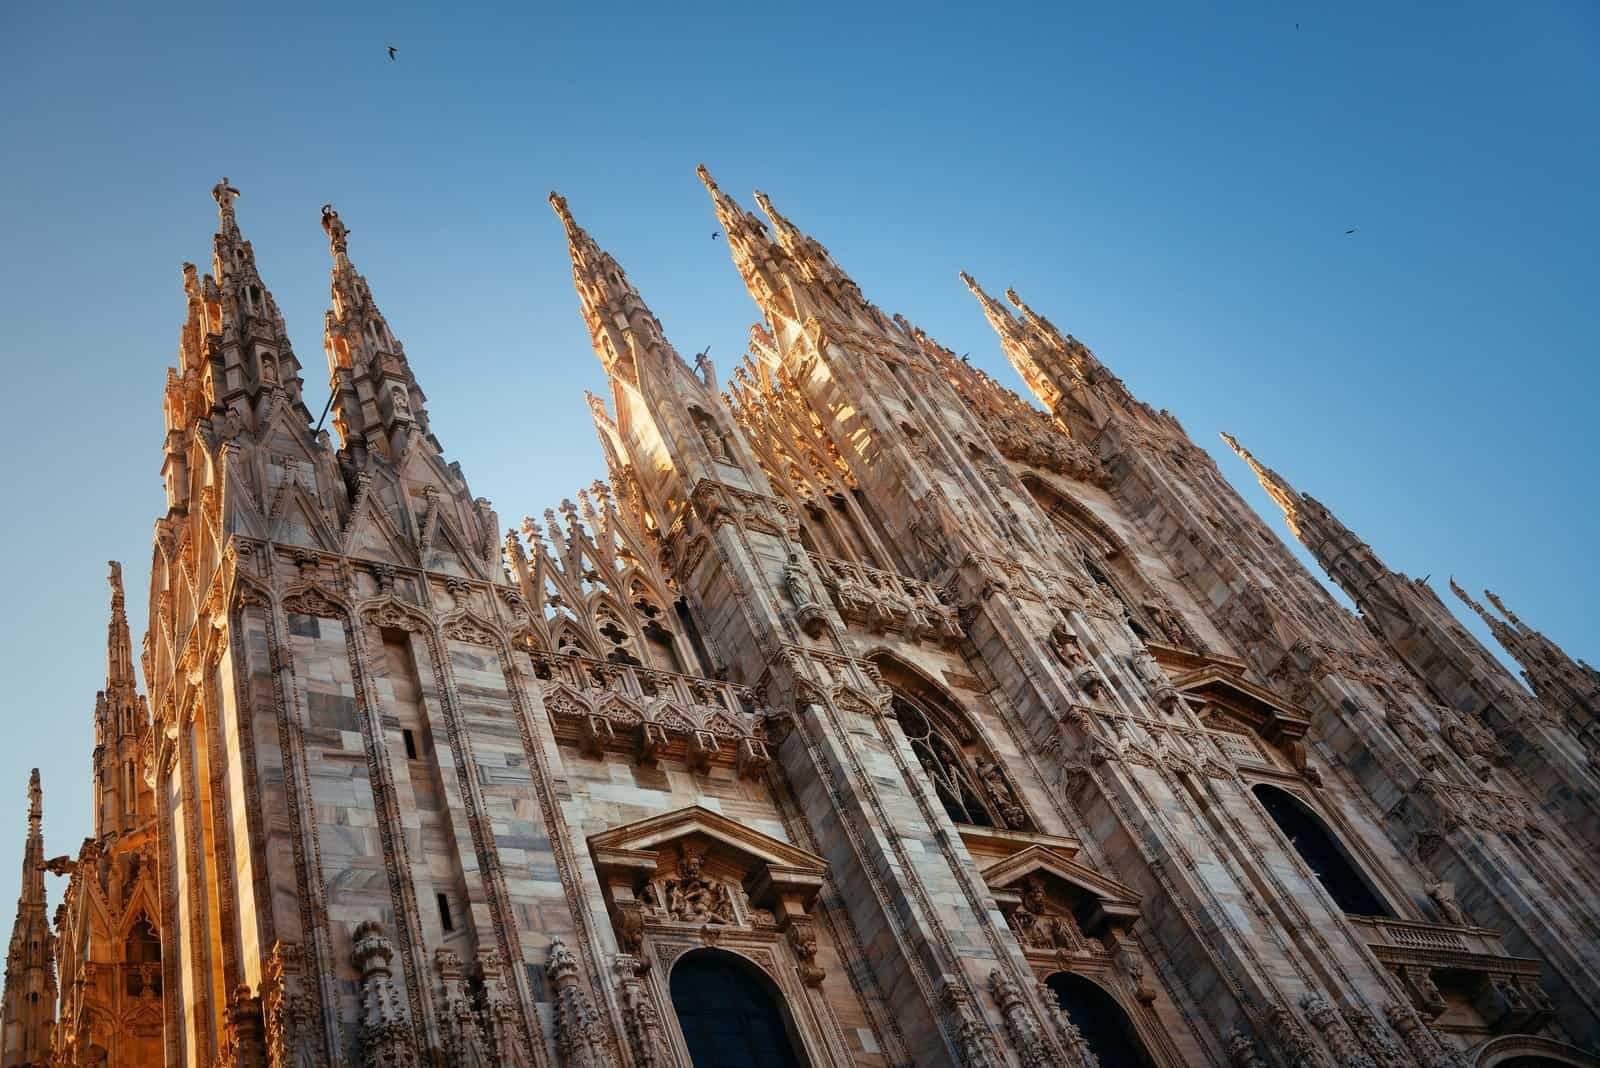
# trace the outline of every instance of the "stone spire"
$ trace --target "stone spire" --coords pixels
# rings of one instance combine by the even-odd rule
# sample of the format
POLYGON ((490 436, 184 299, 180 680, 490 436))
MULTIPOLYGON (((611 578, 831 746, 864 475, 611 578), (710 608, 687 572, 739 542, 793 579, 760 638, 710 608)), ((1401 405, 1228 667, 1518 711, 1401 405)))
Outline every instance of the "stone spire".
POLYGON ((197 427, 210 445, 219 437, 232 439, 243 429, 262 439, 273 416, 286 408, 294 414, 294 422, 309 434, 312 419, 303 402, 301 367, 289 341, 283 317, 259 273, 252 246, 240 231, 234 203, 241 193, 225 177, 211 189, 219 211, 219 229, 213 237, 212 272, 201 275, 192 262, 181 265, 187 315, 180 335, 178 366, 167 369, 164 408, 167 435, 163 471, 170 511, 182 512, 188 505, 188 446, 197 427))
POLYGON ((666 338, 660 323, 614 258, 572 217, 566 199, 553 191, 548 198, 565 229, 573 272, 573 279, 595 350, 608 374, 641 387, 649 373, 649 367, 641 368, 641 359, 653 363, 664 358, 683 362, 666 338))
POLYGON ((208 303, 220 303, 220 321, 210 324, 212 334, 220 334, 219 356, 227 376, 216 400, 220 405, 237 408, 242 416, 251 414, 241 400, 253 408, 265 396, 283 390, 309 425, 310 417, 303 404, 301 366, 288 341, 284 320, 258 269, 251 242, 243 238, 233 205, 240 193, 225 177, 211 191, 219 206, 219 230, 213 239, 212 273, 201 280, 201 290, 208 303))
POLYGON ((591 404, 619 492, 631 494, 631 485, 613 452, 624 447, 649 507, 656 510, 687 499, 687 490, 702 478, 725 479, 737 468, 747 475, 758 468, 715 386, 713 368, 704 354, 690 368, 665 336, 662 326, 618 263, 574 219, 563 196, 552 192, 549 199, 566 232, 575 286, 596 354, 611 380, 616 420, 603 420, 603 406, 591 404), (649 454, 648 462, 640 463, 640 454, 649 454))
POLYGON ((970 273, 963 271, 958 276, 978 300, 986 318, 1001 339, 1003 350, 1014 367, 1041 403, 1054 414, 1068 393, 1073 381, 1061 377, 1059 368, 1040 358, 1030 331, 1006 306, 986 292, 970 273))
POLYGON ((105 688, 97 694, 95 714, 95 835, 100 838, 132 830, 154 812, 153 794, 141 770, 140 745, 149 724, 147 704, 137 689, 120 563, 111 560, 109 579, 112 591, 107 643, 107 676, 105 688))
POLYGON ((1060 329, 1021 300, 1013 288, 1004 293, 1019 316, 981 288, 969 273, 959 275, 978 300, 988 320, 1000 336, 1004 352, 1036 397, 1059 421, 1070 426, 1076 418, 1099 430, 1121 416, 1159 433, 1183 432, 1172 417, 1136 399, 1121 380, 1102 364, 1082 341, 1060 329))
POLYGON ((429 428, 425 397, 402 347, 377 307, 366 279, 356 270, 348 254, 349 230, 331 205, 323 205, 321 223, 328 236, 333 263, 331 278, 332 306, 325 316, 325 345, 334 396, 335 420, 345 455, 361 466, 370 454, 397 461, 414 435, 423 438, 437 453, 443 450, 429 428))
POLYGON ((1318 500, 1294 489, 1284 477, 1260 462, 1231 435, 1223 433, 1222 437, 1236 453, 1248 463, 1262 486, 1282 510, 1287 524, 1297 539, 1308 549, 1331 579, 1368 614, 1380 610, 1403 610, 1401 606, 1412 598, 1405 589, 1411 582, 1387 567, 1367 544, 1318 500))
POLYGON ((881 310, 866 300, 859 286, 839 266, 825 246, 799 229, 775 208, 767 194, 755 192, 755 199, 772 224, 770 228, 723 192, 702 164, 696 171, 710 194, 730 252, 748 290, 786 346, 792 330, 813 317, 869 322, 875 328, 898 333, 898 329, 881 310))
POLYGON ((1230 434, 1223 432, 1221 436, 1231 449, 1249 465, 1262 487, 1281 509, 1290 528, 1303 543, 1306 539, 1301 529, 1304 498, 1280 474, 1262 464, 1230 434))
POLYGON ((3 1030, 0 1034, 0 1063, 4 1068, 43 1067, 49 1060, 51 1032, 57 999, 53 939, 48 920, 44 881, 45 863, 42 834, 42 792, 38 768, 33 769, 30 777, 28 831, 23 858, 21 888, 8 955, 3 995, 0 995, 0 1012, 3 1016, 3 1030))
POLYGON ((1451 578, 1450 589, 1483 620, 1499 643, 1522 667, 1525 679, 1546 707, 1561 717, 1580 734, 1590 734, 1600 718, 1600 673, 1583 661, 1571 657, 1562 647, 1542 633, 1528 626, 1491 591, 1485 590, 1484 595, 1505 619, 1498 617, 1472 598, 1451 578))

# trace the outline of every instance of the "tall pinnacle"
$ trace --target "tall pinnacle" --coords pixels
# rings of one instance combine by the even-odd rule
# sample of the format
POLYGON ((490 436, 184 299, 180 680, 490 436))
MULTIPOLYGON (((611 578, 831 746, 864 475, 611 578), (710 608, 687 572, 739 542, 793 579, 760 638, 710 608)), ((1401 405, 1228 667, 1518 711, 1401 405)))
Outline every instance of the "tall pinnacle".
POLYGON ((641 387, 648 376, 639 365, 641 355, 654 359, 681 359, 665 337, 663 328, 615 258, 603 249, 574 218, 564 197, 552 191, 548 199, 563 225, 567 239, 575 286, 594 349, 609 374, 641 387))
MULTIPOLYGON (((287 337, 285 322, 257 267, 252 245, 241 233, 234 205, 241 192, 225 177, 210 190, 219 210, 219 227, 213 236, 211 271, 202 276, 193 264, 184 263, 182 272, 187 314, 181 334, 179 366, 168 372, 165 403, 168 430, 181 432, 169 443, 168 466, 175 476, 183 462, 172 450, 181 447, 184 433, 202 418, 220 422, 228 416, 261 434, 257 421, 283 405, 262 405, 263 397, 284 398, 309 428, 310 416, 302 403, 300 366, 287 337)), ((172 506, 180 505, 187 490, 169 479, 172 506)))
POLYGON ((8 951, 4 989, 0 997, 0 1013, 3 1017, 4 1065, 43 1065, 48 1063, 50 1034, 57 998, 52 935, 46 913, 42 827, 42 792, 38 768, 30 774, 28 828, 22 867, 22 879, 13 931, 8 951))
POLYGON ((141 744, 149 725, 148 706, 137 690, 120 563, 111 560, 108 580, 112 590, 107 640, 107 676, 105 688, 96 695, 94 764, 95 832, 97 837, 132 831, 155 809, 152 789, 139 771, 141 744))
POLYGON ((1584 731, 1600 714, 1600 674, 1583 662, 1570 657, 1561 646, 1541 632, 1528 626, 1492 591, 1485 590, 1484 595, 1506 619, 1501 619, 1471 597, 1451 579, 1450 589, 1483 620, 1501 646, 1522 666, 1524 676, 1542 703, 1584 731))
POLYGON ((325 316, 325 345, 336 408, 334 423, 346 453, 361 455, 376 453, 392 459, 400 455, 411 435, 421 433, 437 452, 442 450, 430 432, 424 394, 401 345, 378 308, 366 279, 356 269, 348 254, 349 229, 330 203, 321 208, 321 225, 327 235, 333 261, 330 286, 332 306, 325 316))
POLYGON ((1307 537, 1301 527, 1304 498, 1278 473, 1262 464, 1230 434, 1225 432, 1220 435, 1231 449, 1249 465, 1263 488, 1282 509, 1289 526, 1300 540, 1305 541, 1307 537))
POLYGON ((131 692, 136 685, 130 632, 125 609, 125 596, 120 562, 110 561, 108 565, 110 570, 108 580, 112 589, 111 600, 111 613, 108 625, 107 660, 107 687, 110 692, 124 687, 131 692))

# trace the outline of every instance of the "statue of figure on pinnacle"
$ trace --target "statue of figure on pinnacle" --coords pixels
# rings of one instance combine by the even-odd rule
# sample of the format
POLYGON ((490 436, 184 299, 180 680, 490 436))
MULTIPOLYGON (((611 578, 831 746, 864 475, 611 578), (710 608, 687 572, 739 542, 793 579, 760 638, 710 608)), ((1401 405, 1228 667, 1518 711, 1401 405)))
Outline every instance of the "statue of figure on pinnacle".
POLYGON ((331 251, 335 254, 344 254, 347 250, 347 240, 349 232, 346 226, 342 222, 331 204, 325 204, 321 210, 321 225, 329 236, 331 251))
POLYGON ((232 186, 225 175, 212 189, 212 195, 217 202, 224 216, 233 216, 233 202, 240 194, 240 190, 232 186))

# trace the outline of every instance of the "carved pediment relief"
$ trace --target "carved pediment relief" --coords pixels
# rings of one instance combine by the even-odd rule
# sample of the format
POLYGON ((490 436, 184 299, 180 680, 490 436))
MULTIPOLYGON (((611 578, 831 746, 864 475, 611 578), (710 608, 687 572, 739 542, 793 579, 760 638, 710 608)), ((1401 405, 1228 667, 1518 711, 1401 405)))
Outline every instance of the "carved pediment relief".
POLYGON ((1023 942, 1041 948, 1071 948, 1074 935, 1098 937, 1111 932, 1127 932, 1140 918, 1140 897, 1137 892, 1079 862, 1067 852, 1046 844, 1034 843, 982 868, 983 877, 1015 928, 1019 922, 1030 929, 1023 942))
POLYGON ((700 928, 702 937, 713 941, 720 931, 736 929, 787 935, 802 961, 807 982, 820 981, 822 973, 815 965, 816 938, 807 914, 826 878, 826 862, 813 854, 701 806, 691 806, 615 828, 590 837, 589 845, 623 951, 638 955, 648 929, 681 931, 685 925, 700 928))
POLYGON ((1199 708, 1202 721, 1207 727, 1242 734, 1252 734, 1283 750, 1295 768, 1303 766, 1303 738, 1309 728, 1311 718, 1302 707, 1247 679, 1243 662, 1230 658, 1204 655, 1162 646, 1152 646, 1151 650, 1157 660, 1172 678, 1177 689, 1199 708))

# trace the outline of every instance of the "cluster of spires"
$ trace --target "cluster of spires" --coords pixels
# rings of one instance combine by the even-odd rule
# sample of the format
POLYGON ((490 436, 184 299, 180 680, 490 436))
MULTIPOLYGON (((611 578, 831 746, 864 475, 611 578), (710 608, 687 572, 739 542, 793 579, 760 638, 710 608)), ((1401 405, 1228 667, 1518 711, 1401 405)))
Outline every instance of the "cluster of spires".
MULTIPOLYGON (((285 388, 308 426, 311 418, 300 399, 299 365, 289 347, 283 319, 256 268, 251 243, 243 238, 233 208, 239 192, 225 178, 212 189, 222 223, 214 242, 213 271, 201 277, 192 263, 182 265, 190 315, 182 333, 179 368, 169 370, 167 386, 168 432, 184 431, 208 414, 197 409, 200 339, 226 321, 260 325, 271 352, 243 355, 252 383, 285 388), (226 303, 236 314, 221 315, 226 303)), ((325 343, 335 384, 336 423, 349 450, 399 423, 415 427, 431 441, 421 388, 348 253, 349 230, 329 204, 321 214, 333 259, 332 304, 325 321, 325 343), (392 367, 396 392, 384 410, 384 426, 357 424, 360 403, 341 403, 341 370, 358 361, 392 367)), ((928 339, 903 319, 884 316, 820 244, 779 213, 765 193, 754 194, 770 225, 726 195, 703 166, 696 169, 709 194, 740 275, 763 306, 799 314, 792 289, 777 283, 781 274, 848 314, 861 314, 922 344, 928 339)), ((575 284, 596 351, 612 375, 639 385, 641 360, 647 353, 684 363, 621 266, 574 219, 563 196, 551 192, 550 201, 567 234, 575 284)), ((1084 344, 1031 309, 1011 288, 1004 291, 1011 308, 988 294, 969 273, 961 273, 1011 360, 1036 394, 1052 411, 1074 388, 1105 386, 1112 404, 1153 417, 1168 418, 1136 400, 1084 344), (1058 358, 1041 363, 1041 350, 1058 358)), ((612 476, 612 486, 596 481, 589 492, 544 513, 546 526, 525 518, 522 532, 536 554, 577 566, 586 526, 598 543, 611 544, 622 526, 648 527, 625 478, 617 431, 599 398, 588 396, 612 476)), ((1580 659, 1574 663, 1552 640, 1526 625, 1491 591, 1484 594, 1505 619, 1497 618, 1450 580, 1451 590, 1483 619, 1499 641, 1520 661, 1536 689, 1563 675, 1600 683, 1600 673, 1580 659)), ((32 940, 24 932, 49 929, 44 919, 42 792, 36 768, 29 784, 29 833, 24 855, 22 892, 10 952, 9 985, 32 940)), ((1302 542, 1326 509, 1259 461, 1231 435, 1221 436, 1250 467, 1302 542)), ((107 687, 98 700, 102 709, 136 688, 119 566, 113 563, 107 687)), ((748 360, 731 391, 743 405, 758 406, 764 361, 748 360)), ((773 335, 760 327, 751 349, 777 349, 773 335)), ((708 359, 692 370, 708 389, 715 388, 708 359)), ((507 555, 522 554, 514 531, 507 536, 507 555)))

